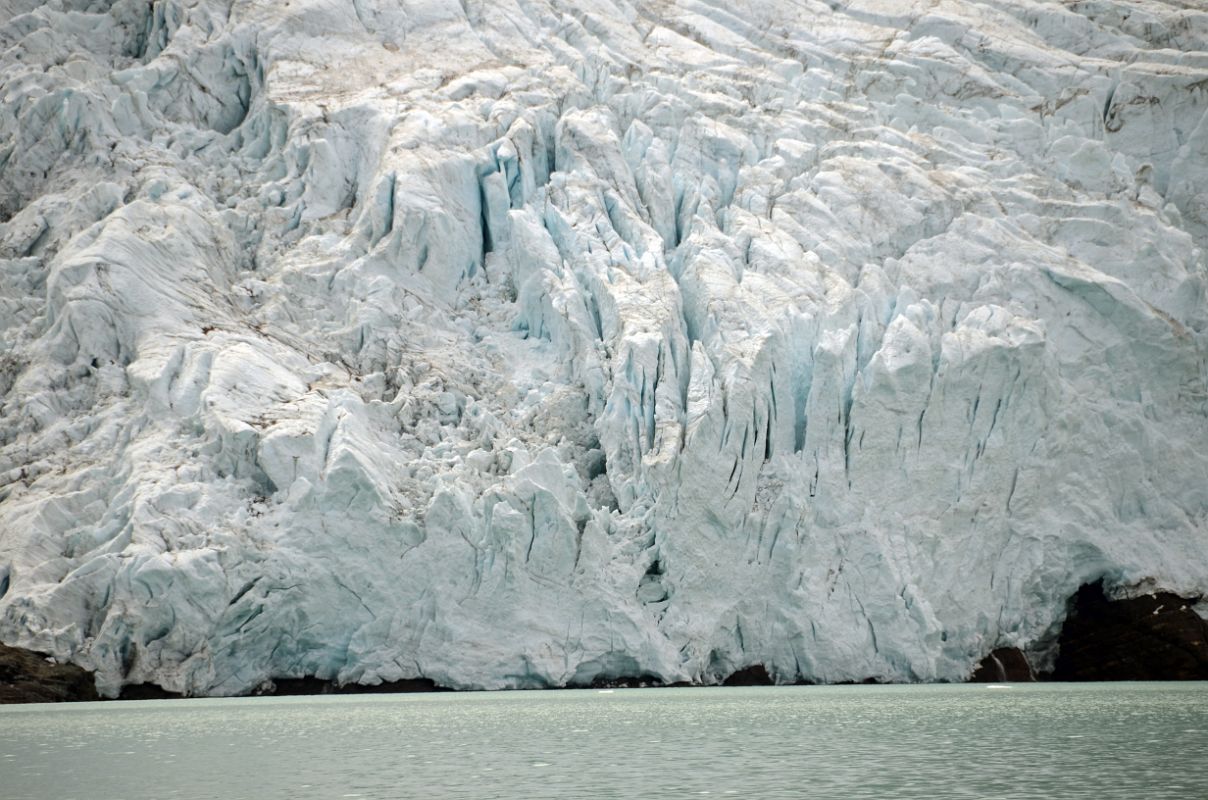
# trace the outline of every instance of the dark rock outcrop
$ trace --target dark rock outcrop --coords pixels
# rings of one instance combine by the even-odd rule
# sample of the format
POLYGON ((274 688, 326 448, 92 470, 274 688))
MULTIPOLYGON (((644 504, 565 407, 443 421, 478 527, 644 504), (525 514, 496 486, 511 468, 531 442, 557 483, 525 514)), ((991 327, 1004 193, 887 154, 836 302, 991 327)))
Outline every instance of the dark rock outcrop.
POLYGON ((294 696, 328 694, 400 693, 451 691, 426 678, 407 679, 373 685, 355 684, 339 685, 333 682, 308 677, 304 678, 274 679, 272 686, 263 691, 257 692, 257 695, 277 696, 294 696))
POLYGON ((0 644, 0 703, 60 702, 98 700, 93 677, 91 673, 75 665, 54 663, 43 654, 0 644))
MULTIPOLYGON (((630 676, 614 677, 597 677, 583 688, 600 689, 631 688, 645 688, 662 687, 670 685, 688 685, 686 684, 667 684, 655 675, 645 674, 634 677, 630 676)), ((567 688, 578 688, 577 685, 572 684, 567 688)))
POLYGON ((123 700, 179 699, 185 697, 182 694, 166 690, 152 682, 143 684, 131 684, 122 687, 118 699, 123 700))
MULTIPOLYGON (((104 700, 96 692, 93 674, 77 665, 55 663, 44 654, 0 644, 0 703, 20 703, 90 701, 104 700)), ((370 685, 351 684, 342 686, 312 677, 303 678, 277 679, 256 694, 273 696, 300 695, 448 691, 433 681, 425 678, 370 685)), ((185 696, 164 689, 154 684, 133 684, 122 687, 118 700, 177 699, 185 696)))
POLYGON ((1129 599, 1111 600, 1104 594, 1102 581, 1082 586, 1072 600, 1070 612, 1060 634, 1058 656, 1050 679, 1064 681, 1160 680, 1208 680, 1208 623, 1190 607, 1200 598, 1184 598, 1168 592, 1156 592, 1129 599))
POLYGON ((763 665, 757 664, 738 670, 727 677, 721 685, 725 686, 768 686, 776 684, 763 665))
POLYGON ((1036 680, 1036 676, 1025 654, 1016 647, 996 648, 980 662, 970 677, 968 682, 979 683, 1031 682, 1036 680))

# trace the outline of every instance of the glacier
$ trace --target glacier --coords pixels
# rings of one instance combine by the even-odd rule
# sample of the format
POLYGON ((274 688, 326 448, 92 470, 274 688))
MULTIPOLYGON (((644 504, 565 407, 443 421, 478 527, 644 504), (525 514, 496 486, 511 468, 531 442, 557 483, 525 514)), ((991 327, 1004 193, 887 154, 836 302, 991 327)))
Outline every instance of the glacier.
POLYGON ((49 0, 2 0, 0 33, 0 641, 90 669, 103 696, 148 683, 189 695, 241 695, 301 676, 354 685, 424 678, 452 688, 579 686, 638 676, 661 682, 713 683, 758 666, 776 681, 962 681, 991 650, 1014 647, 1051 666, 1058 629, 1079 586, 1101 580, 1116 597, 1160 590, 1191 598, 1208 594, 1208 11, 1155 0, 851 0, 460 0, 49 0))

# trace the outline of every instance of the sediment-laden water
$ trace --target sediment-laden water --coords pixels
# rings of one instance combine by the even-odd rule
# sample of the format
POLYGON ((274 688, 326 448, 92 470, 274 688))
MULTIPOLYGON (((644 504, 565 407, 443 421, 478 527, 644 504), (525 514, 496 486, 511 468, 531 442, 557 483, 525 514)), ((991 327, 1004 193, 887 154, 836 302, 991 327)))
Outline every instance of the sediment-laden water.
POLYGON ((0 709, 0 794, 8 800, 80 800, 328 798, 661 798, 709 795, 750 798, 1147 798, 1208 798, 1208 683, 1100 684, 786 687, 553 691, 229 699, 18 706, 0 709))

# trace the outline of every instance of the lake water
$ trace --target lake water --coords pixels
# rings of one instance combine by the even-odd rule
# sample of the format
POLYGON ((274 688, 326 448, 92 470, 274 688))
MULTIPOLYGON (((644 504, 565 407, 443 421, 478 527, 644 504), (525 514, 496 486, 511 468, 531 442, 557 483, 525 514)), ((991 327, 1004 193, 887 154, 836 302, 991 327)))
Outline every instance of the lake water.
POLYGON ((228 699, 14 706, 0 708, 0 796, 6 800, 139 800, 143 798, 367 798, 661 798, 709 795, 748 798, 1097 798, 1208 798, 1208 683, 1164 684, 1023 684, 1004 690, 975 685, 640 689, 228 699))

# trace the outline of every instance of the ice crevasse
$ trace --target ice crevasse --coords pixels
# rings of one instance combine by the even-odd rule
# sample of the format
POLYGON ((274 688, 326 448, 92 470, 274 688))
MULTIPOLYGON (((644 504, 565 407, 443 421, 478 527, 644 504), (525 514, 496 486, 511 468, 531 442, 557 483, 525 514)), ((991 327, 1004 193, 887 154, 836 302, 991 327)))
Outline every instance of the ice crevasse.
POLYGON ((102 695, 142 682, 193 695, 247 693, 283 677, 370 684, 420 677, 461 689, 579 685, 628 677, 711 683, 758 664, 776 681, 962 680, 991 649, 1017 646, 1043 667, 1078 586, 1100 580, 1117 596, 1160 588, 1191 598, 1208 593, 1208 260, 1208 11, 1153 0, 773 2, 769 0, 355 0, 2 1, 0 5, 0 640, 92 669, 102 695))

